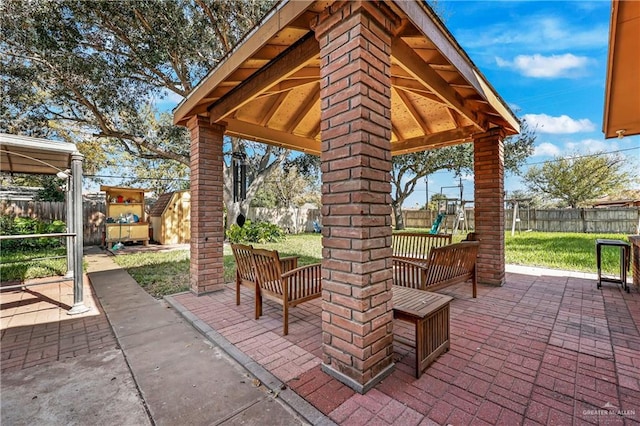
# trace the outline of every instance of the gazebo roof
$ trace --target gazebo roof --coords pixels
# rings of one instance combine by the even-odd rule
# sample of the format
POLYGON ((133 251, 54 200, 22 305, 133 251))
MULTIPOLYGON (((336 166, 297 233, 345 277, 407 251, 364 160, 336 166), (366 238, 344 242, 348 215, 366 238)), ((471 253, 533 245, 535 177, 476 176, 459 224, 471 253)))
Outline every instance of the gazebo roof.
POLYGON ((78 152, 76 145, 74 144, 18 135, 0 133, 0 170, 5 173, 47 174, 54 175, 61 171, 68 169, 71 165, 71 154, 78 152))
MULTIPOLYGON (((242 42, 220 62, 174 110, 174 123, 184 125, 190 117, 197 115, 208 117, 211 123, 225 123, 226 134, 315 154, 320 153, 320 70, 319 45, 311 28, 315 19, 333 2, 321 1, 283 1, 276 6, 260 25, 256 26, 242 42)), ((385 3, 401 20, 391 46, 392 154, 399 154, 470 141, 472 134, 486 131, 494 127, 503 127, 509 135, 519 132, 519 123, 509 108, 487 81, 430 8, 421 1, 391 1, 385 3)))
POLYGON ((606 138, 636 135, 640 134, 640 57, 638 53, 638 43, 640 32, 640 1, 626 1, 612 0, 608 59, 603 129, 606 138))

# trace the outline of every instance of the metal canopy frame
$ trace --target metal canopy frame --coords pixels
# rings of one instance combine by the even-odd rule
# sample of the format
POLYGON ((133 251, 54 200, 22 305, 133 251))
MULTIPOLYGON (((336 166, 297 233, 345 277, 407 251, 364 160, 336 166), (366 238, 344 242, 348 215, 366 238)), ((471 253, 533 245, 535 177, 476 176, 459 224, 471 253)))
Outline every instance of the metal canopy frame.
MULTIPOLYGON (((67 232, 49 235, 66 237, 67 265, 67 271, 65 278, 74 280, 74 304, 67 313, 71 315, 87 312, 89 308, 84 304, 83 291, 83 242, 82 187, 83 173, 82 164, 84 156, 77 150, 76 144, 60 142, 37 138, 0 133, 0 173, 16 173, 54 175, 67 179, 65 199, 67 232)), ((0 236, 0 240, 16 239, 16 236, 0 236)), ((36 238, 40 235, 32 235, 28 237, 36 238)), ((57 279, 46 283, 61 281, 57 279)), ((28 286, 24 284, 19 287, 28 286)))

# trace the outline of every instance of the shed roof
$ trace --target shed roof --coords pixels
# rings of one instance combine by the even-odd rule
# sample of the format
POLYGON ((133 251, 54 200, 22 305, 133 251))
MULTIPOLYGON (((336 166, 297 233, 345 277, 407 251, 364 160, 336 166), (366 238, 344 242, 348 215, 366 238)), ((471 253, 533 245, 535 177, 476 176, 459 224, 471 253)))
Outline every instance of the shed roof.
POLYGON ((149 214, 150 217, 157 217, 162 216, 166 208, 170 202, 175 192, 171 192, 169 193, 165 193, 159 196, 157 200, 150 209, 149 214))
MULTIPOLYGON (((254 140, 316 154, 320 153, 320 71, 319 44, 311 28, 314 21, 333 1, 281 1, 260 24, 226 57, 218 64, 174 110, 174 123, 184 125, 190 117, 197 115, 208 117, 211 123, 224 123, 228 135, 254 140)), ((391 45, 392 154, 398 154, 469 141, 472 134, 500 126, 512 135, 519 131, 519 124, 514 115, 430 8, 423 1, 390 1, 385 3, 401 20, 391 45)))
POLYGON ((76 145, 69 143, 18 135, 0 133, 0 171, 7 173, 43 174, 54 175, 71 167, 71 155, 78 152, 76 145))
POLYGON ((640 134, 640 56, 638 52, 638 42, 640 38, 640 1, 626 1, 612 0, 609 45, 603 129, 606 138, 636 135, 640 134))

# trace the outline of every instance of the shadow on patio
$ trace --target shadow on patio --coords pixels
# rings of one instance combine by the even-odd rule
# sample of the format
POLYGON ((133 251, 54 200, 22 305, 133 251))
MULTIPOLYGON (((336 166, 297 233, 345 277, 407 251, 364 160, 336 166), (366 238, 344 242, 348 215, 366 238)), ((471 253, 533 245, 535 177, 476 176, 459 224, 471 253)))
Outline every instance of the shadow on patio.
MULTIPOLYGON (((628 295, 611 283, 598 291, 594 280, 578 278, 528 275, 509 273, 504 288, 479 286, 478 299, 470 298, 469 284, 450 287, 443 292, 455 298, 451 303, 451 349, 435 361, 418 380, 414 376, 414 350, 408 346, 394 342, 396 371, 364 396, 358 394, 321 371, 322 353, 321 314, 320 299, 306 303, 290 310, 289 336, 282 336, 282 312, 280 306, 264 301, 264 315, 257 321, 253 319, 253 294, 243 287, 241 306, 236 306, 234 288, 230 283, 222 291, 199 297, 189 293, 169 297, 169 302, 188 311, 322 412, 339 424, 541 424, 604 423, 640 423, 640 295, 635 287, 628 295)), ((394 332, 410 339, 414 331, 406 323, 395 321, 394 332)))

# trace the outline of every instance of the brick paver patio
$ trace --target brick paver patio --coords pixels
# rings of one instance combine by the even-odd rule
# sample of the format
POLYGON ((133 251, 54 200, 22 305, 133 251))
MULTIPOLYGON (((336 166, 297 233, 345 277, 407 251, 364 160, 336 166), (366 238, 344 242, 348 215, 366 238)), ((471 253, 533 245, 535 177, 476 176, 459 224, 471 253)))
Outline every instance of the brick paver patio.
MULTIPOLYGON (((599 291, 593 280, 579 278, 526 275, 509 273, 504 287, 479 286, 478 299, 472 299, 467 285, 458 285, 441 292, 454 296, 451 306, 451 350, 436 360, 418 380, 414 376, 414 349, 395 342, 394 347, 396 368, 393 374, 365 395, 358 394, 321 371, 321 303, 318 299, 290 310, 289 336, 282 336, 282 312, 278 306, 265 301, 263 317, 256 321, 253 317, 253 295, 243 288, 242 304, 236 307, 233 287, 229 283, 224 290, 200 297, 187 293, 176 295, 173 299, 221 334, 225 338, 337 423, 348 425, 403 424, 476 424, 531 424, 640 424, 640 295, 635 287, 628 295, 614 285, 606 285, 599 291)), ((395 321, 394 331, 411 340, 413 334, 408 325, 395 321)))
MULTIPOLYGON (((70 316, 67 312, 73 304, 73 281, 32 286, 28 287, 24 290, 5 290, 0 293, 1 337, 1 369, 2 373, 46 364, 88 353, 106 351, 117 346, 117 342, 106 317, 93 297, 92 289, 85 276, 84 289, 84 304, 93 308, 85 314, 70 316)), ((29 280, 33 283, 45 280, 29 280)))

